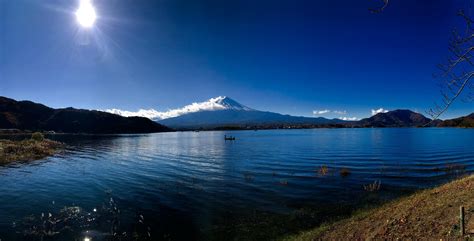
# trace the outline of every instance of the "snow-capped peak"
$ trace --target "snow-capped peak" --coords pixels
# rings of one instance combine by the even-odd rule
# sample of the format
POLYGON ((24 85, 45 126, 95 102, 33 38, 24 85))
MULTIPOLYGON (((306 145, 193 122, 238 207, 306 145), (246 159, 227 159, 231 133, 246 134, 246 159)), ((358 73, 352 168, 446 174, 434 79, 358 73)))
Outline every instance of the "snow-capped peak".
POLYGON ((220 96, 218 97, 209 99, 208 102, 212 102, 217 104, 218 105, 222 106, 223 109, 243 110, 252 110, 252 109, 248 107, 241 104, 234 100, 229 97, 224 96, 220 96))
POLYGON ((185 114, 203 111, 230 110, 242 110, 249 111, 254 110, 243 105, 232 99, 223 95, 218 97, 212 98, 206 101, 197 103, 193 103, 180 108, 175 109, 171 109, 167 111, 161 112, 154 109, 141 109, 135 112, 131 111, 126 111, 118 109, 111 109, 101 110, 103 111, 128 117, 133 116, 137 116, 144 117, 155 120, 160 120, 180 116, 185 114))

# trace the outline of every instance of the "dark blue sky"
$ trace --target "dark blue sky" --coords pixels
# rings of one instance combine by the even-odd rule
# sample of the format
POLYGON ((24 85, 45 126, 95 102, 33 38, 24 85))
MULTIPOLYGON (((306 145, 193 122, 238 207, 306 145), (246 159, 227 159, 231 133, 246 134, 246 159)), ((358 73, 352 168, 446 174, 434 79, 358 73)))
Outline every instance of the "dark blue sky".
MULTIPOLYGON (((455 13, 462 7, 463 0, 393 0, 382 14, 372 14, 367 9, 381 4, 375 0, 313 0, 308 1, 248 0, 234 1, 210 0, 93 0, 99 17, 94 28, 90 30, 80 29, 74 15, 80 0, 0 0, 0 95, 14 98, 31 100, 55 107, 69 106, 91 109, 117 108, 132 111, 141 108, 164 110, 225 94, 252 108, 311 117, 313 110, 345 110, 347 117, 369 117, 371 109, 383 109, 409 108, 423 113, 437 101, 441 101, 437 80, 431 76, 437 72, 436 65, 444 61, 448 55, 448 40, 452 29, 459 20, 455 13)), ((457 116, 473 112, 473 103, 457 102, 445 117, 457 116)), ((338 117, 342 115, 332 114, 327 117, 338 117)))

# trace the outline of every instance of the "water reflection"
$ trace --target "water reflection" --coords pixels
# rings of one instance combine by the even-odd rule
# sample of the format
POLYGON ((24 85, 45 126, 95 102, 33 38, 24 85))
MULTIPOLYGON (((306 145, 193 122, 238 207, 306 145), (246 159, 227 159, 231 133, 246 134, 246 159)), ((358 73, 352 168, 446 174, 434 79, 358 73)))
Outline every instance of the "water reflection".
POLYGON ((344 210, 348 206, 358 205, 373 199, 389 199, 413 190, 438 184, 460 175, 472 172, 474 168, 474 151, 471 146, 474 140, 474 130, 464 129, 319 129, 313 130, 246 131, 230 132, 183 132, 142 135, 104 136, 78 136, 56 135, 51 138, 68 143, 68 148, 59 155, 31 163, 19 163, 0 167, 0 235, 3 240, 32 240, 24 237, 49 237, 53 240, 75 240, 79 239, 108 240, 112 237, 121 237, 124 241, 136 232, 144 238, 188 240, 216 238, 227 239, 238 238, 241 233, 252 235, 240 229, 249 228, 246 222, 257 222, 264 229, 287 220, 297 223, 302 222, 300 227, 293 226, 274 232, 290 232, 322 222, 334 207, 344 210), (238 137, 234 142, 224 142, 224 134, 238 137), (297 219, 303 215, 306 221, 297 219))
POLYGON ((15 221, 12 226, 25 240, 43 240, 46 238, 57 240, 74 240, 78 237, 83 237, 90 240, 151 240, 151 228, 147 225, 143 214, 139 214, 134 218, 135 222, 130 225, 130 221, 125 221, 126 225, 122 225, 124 218, 113 197, 110 197, 109 201, 103 203, 98 207, 91 210, 87 210, 78 206, 63 207, 58 211, 56 207, 52 207, 46 212, 42 212, 37 216, 33 214, 25 217, 21 220, 15 221))

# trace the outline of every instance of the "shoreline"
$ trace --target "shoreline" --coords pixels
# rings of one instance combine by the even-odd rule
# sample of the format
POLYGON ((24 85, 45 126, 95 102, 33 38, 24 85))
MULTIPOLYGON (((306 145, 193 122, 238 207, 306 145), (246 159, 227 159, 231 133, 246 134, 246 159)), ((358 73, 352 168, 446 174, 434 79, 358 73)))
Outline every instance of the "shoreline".
MULTIPOLYGON (((88 136, 111 136, 134 135, 142 135, 159 133, 180 132, 198 132, 227 131, 254 131, 277 130, 303 130, 326 129, 474 129, 474 127, 452 126, 430 126, 426 127, 414 126, 392 126, 354 127, 346 126, 342 127, 324 126, 319 127, 299 127, 287 128, 283 127, 279 128, 244 128, 246 127, 238 128, 223 128, 219 127, 215 128, 197 129, 173 129, 170 131, 163 132, 133 133, 77 133, 55 132, 40 132, 44 135, 51 136, 69 135, 88 136)), ((30 135, 34 132, 20 130, 11 132, 0 129, 0 136, 19 136, 30 135)))
POLYGON ((296 241, 309 240, 379 240, 393 239, 410 240, 428 239, 445 240, 462 240, 474 237, 474 174, 473 174, 430 189, 421 190, 413 194, 393 200, 372 209, 355 211, 351 216, 338 221, 327 223, 295 235, 285 236, 282 240, 292 240, 296 241), (460 206, 464 207, 466 216, 465 225, 466 231, 464 235, 460 235, 459 212, 460 206))

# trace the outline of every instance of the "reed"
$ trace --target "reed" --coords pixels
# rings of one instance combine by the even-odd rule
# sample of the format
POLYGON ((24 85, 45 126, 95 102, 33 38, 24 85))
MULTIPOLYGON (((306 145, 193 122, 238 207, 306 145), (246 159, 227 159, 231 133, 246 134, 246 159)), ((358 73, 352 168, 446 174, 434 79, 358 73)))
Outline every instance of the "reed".
POLYGON ((363 186, 365 191, 372 192, 379 191, 381 187, 381 182, 380 180, 376 180, 376 181, 373 182, 375 183, 368 184, 363 186))
POLYGON ((460 164, 454 163, 456 164, 447 164, 445 168, 444 169, 445 173, 449 175, 461 175, 465 173, 466 171, 466 165, 460 164))

